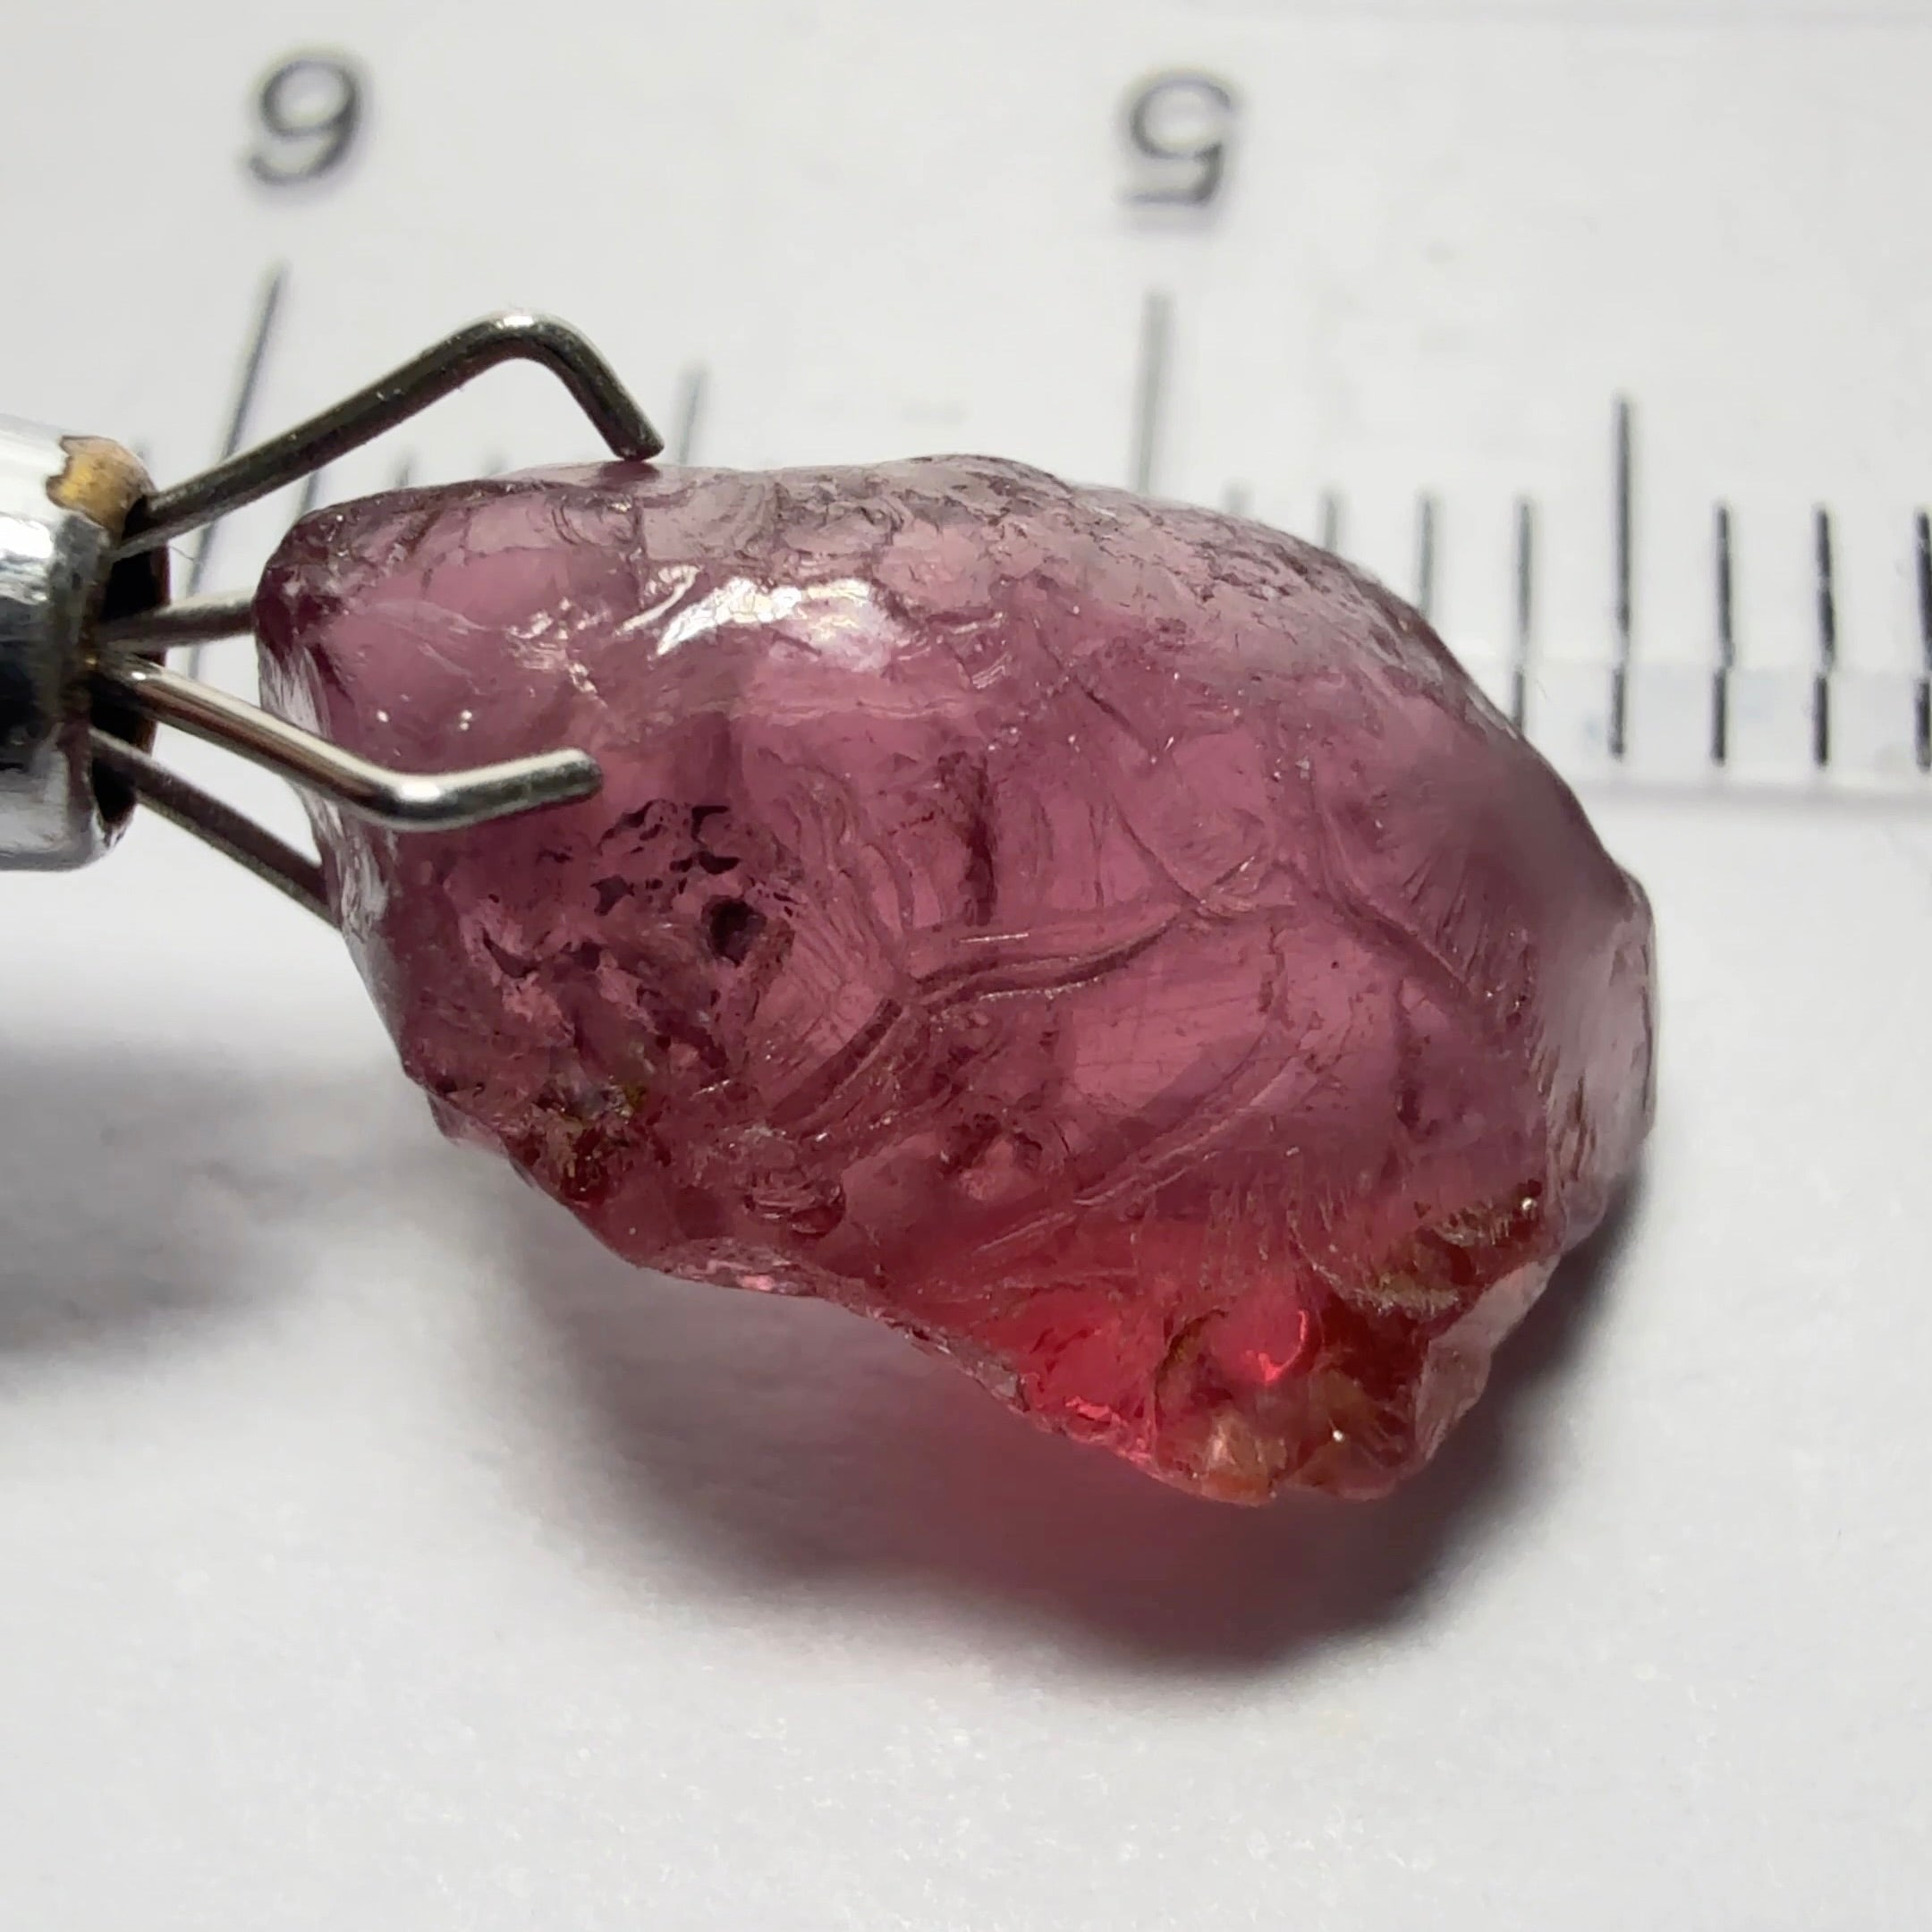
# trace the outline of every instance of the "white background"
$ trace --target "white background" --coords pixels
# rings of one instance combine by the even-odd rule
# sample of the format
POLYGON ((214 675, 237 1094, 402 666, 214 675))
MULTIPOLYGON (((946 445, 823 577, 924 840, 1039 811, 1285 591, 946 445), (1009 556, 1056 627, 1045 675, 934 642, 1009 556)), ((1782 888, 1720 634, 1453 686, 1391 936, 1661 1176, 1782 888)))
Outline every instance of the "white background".
MULTIPOLYGON (((1923 1924, 1932 1879, 1925 1094, 1932 1079, 1932 822, 1895 769, 1884 786, 1595 785, 1599 826, 1657 899, 1665 988, 1662 1114, 1645 1184, 1612 1235, 1562 1276, 1436 1469, 1386 1506, 1222 1512, 1025 1429, 951 1373, 835 1312, 669 1285, 614 1263, 505 1174, 438 1142, 327 933, 156 825, 89 877, 0 884, 0 1926, 67 1928, 1288 1928, 1865 1932, 1923 1924)), ((1307 526, 1320 487, 1343 488, 1360 551, 1403 582, 1417 489, 1443 498, 1445 623, 1479 653, 1505 622, 1510 504, 1532 492, 1547 537, 1539 677, 1606 660, 1609 400, 1630 393, 1641 425, 1638 649, 1647 665, 1707 662, 1710 504, 1737 507, 1746 660, 1808 663, 1811 506, 1841 519, 1846 657, 1876 677, 1913 667, 1906 542, 1932 429, 1923 8, 1577 7, 1055 4, 313 7, 199 2, 163 11, 68 5, 10 27, 2 173, 13 274, 0 323, 9 408, 140 442, 170 477, 210 456, 264 267, 290 266, 258 427, 320 403, 476 309, 533 301, 583 322, 665 417, 687 370, 708 372, 699 454, 744 463, 987 446, 1097 478, 1125 472, 1144 296, 1174 302, 1159 484, 1307 526), (1244 106, 1225 207, 1194 225, 1132 217, 1114 118, 1132 80, 1170 64, 1228 74, 1244 106), (241 173, 251 84, 287 51, 344 45, 370 67, 372 117, 354 167, 312 193, 275 199, 241 173)), ((421 473, 582 451, 584 434, 534 377, 504 375, 411 436, 421 473)), ((225 532, 216 580, 239 586, 287 504, 225 532)), ((379 481, 394 454, 344 467, 339 488, 379 481)))

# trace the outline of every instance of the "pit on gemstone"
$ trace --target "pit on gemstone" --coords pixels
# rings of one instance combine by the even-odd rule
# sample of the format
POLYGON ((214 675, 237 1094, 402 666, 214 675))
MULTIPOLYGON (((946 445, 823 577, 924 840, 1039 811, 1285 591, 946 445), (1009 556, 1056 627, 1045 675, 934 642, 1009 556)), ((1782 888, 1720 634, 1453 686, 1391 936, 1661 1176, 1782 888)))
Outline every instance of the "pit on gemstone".
POLYGON ((1247 521, 1066 485, 1015 463, 962 458, 757 474, 607 465, 400 493, 321 512, 296 526, 267 571, 257 607, 267 698, 281 712, 383 762, 433 770, 572 744, 600 760, 605 787, 589 802, 459 834, 401 837, 319 813, 317 829, 342 923, 403 1060, 449 1129, 498 1150, 631 1261, 691 1278, 833 1299, 941 1350, 1018 1411, 1206 1496, 1254 1502, 1289 1484, 1370 1496, 1421 1464, 1481 1389, 1492 1354, 1632 1167, 1652 1113, 1653 945, 1648 907, 1549 767, 1480 697, 1416 613, 1337 559, 1247 521))

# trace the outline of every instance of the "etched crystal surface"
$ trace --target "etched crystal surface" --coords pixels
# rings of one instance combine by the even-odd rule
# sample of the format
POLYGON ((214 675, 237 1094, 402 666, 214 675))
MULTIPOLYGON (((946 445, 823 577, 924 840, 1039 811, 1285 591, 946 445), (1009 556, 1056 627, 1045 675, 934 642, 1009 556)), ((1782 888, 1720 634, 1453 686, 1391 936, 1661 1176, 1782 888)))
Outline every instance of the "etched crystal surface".
POLYGON ((294 529, 268 570, 258 605, 266 693, 279 711, 385 763, 438 769, 568 744, 595 754, 606 782, 592 801, 459 835, 399 837, 318 814, 318 830, 344 929, 405 1063, 450 1129, 496 1148, 630 1259, 688 1277, 830 1299, 890 1322, 961 1362, 1013 1407, 1203 1495, 1247 1502, 1290 1483, 1370 1496, 1421 1462, 1481 1388, 1492 1352, 1631 1167, 1652 1111, 1652 929, 1644 895, 1606 854, 1566 786, 1473 689, 1417 614, 1336 559, 1247 521, 1082 488, 993 459, 931 459, 868 468, 750 474, 610 465, 402 493, 320 512, 294 529))

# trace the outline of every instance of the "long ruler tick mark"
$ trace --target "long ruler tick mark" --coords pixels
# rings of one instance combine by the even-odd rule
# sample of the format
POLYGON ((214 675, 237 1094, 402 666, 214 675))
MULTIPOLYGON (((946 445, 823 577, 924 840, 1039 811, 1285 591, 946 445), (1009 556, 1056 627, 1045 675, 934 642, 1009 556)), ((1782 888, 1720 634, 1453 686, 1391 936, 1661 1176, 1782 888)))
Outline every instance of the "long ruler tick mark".
POLYGON ((1323 493, 1319 504, 1318 539, 1321 548, 1334 554, 1340 555, 1343 534, 1343 505, 1340 495, 1331 489, 1323 493))
POLYGON ((1837 620, 1832 522, 1829 510, 1821 506, 1815 513, 1814 530, 1817 596, 1818 658, 1813 682, 1812 726, 1812 754, 1814 766, 1822 770, 1829 764, 1831 739, 1830 718, 1831 680, 1837 661, 1837 620))
POLYGON ((1164 292, 1149 291, 1144 301, 1140 323, 1130 466, 1131 487, 1140 495, 1154 494, 1159 455, 1159 437, 1166 384, 1172 323, 1172 301, 1164 292))
POLYGON ((1915 558, 1920 640, 1920 667, 1915 694, 1915 751, 1919 770, 1932 772, 1932 516, 1921 509, 1915 517, 1915 558))
POLYGON ((1514 523, 1514 595, 1513 657, 1511 681, 1511 721, 1519 732, 1526 725, 1529 671, 1534 628, 1534 566, 1535 522, 1534 505, 1525 497, 1516 503, 1514 523))
POLYGON ((1436 579, 1437 525, 1437 501, 1434 496, 1424 493, 1417 502, 1417 535, 1416 607, 1426 621, 1433 621, 1436 579))
MULTIPOLYGON (((286 264, 276 264, 264 281, 242 355, 218 459, 223 462, 237 453, 246 437, 265 362, 273 335, 287 278, 286 264)), ((203 529, 189 563, 184 593, 191 597, 199 594, 206 582, 222 520, 218 518, 203 529)), ((206 647, 198 647, 191 653, 188 665, 191 674, 197 673, 206 647)))
POLYGON ((1632 646, 1633 503, 1634 494, 1632 406, 1626 396, 1616 400, 1614 419, 1614 509, 1615 634, 1607 743, 1611 758, 1620 760, 1625 756, 1629 674, 1632 646))
POLYGON ((1717 640, 1717 664, 1713 675, 1711 755, 1714 764, 1722 767, 1727 762, 1730 746, 1730 696, 1732 674, 1736 663, 1734 614, 1734 560, 1733 515, 1728 504, 1718 504, 1714 515, 1714 560, 1717 640))
POLYGON ((699 432, 708 385, 708 370, 701 365, 695 365, 686 372, 682 384, 675 428, 672 442, 673 461, 681 466, 694 462, 699 432))

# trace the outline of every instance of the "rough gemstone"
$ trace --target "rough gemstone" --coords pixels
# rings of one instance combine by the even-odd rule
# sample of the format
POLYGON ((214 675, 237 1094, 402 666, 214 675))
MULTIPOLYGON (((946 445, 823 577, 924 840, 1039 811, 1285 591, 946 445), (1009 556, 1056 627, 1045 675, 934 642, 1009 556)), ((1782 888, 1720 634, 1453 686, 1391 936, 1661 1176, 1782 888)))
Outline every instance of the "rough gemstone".
POLYGON ((1481 1389, 1492 1353, 1632 1166, 1653 1106, 1653 930, 1642 892, 1605 853, 1567 787, 1477 692, 1417 614, 1339 560, 1250 521, 1063 483, 1008 462, 950 459, 759 474, 606 465, 395 494, 325 511, 297 525, 269 567, 257 606, 267 694, 279 711, 381 761, 436 769, 571 743, 600 759, 606 783, 592 801, 460 835, 401 838, 318 815, 341 920, 405 1063, 450 1129, 496 1148, 631 1260, 688 1277, 830 1299, 892 1324, 960 1362, 1013 1408, 1204 1496, 1250 1502, 1289 1484, 1371 1496, 1419 1464, 1481 1389))

